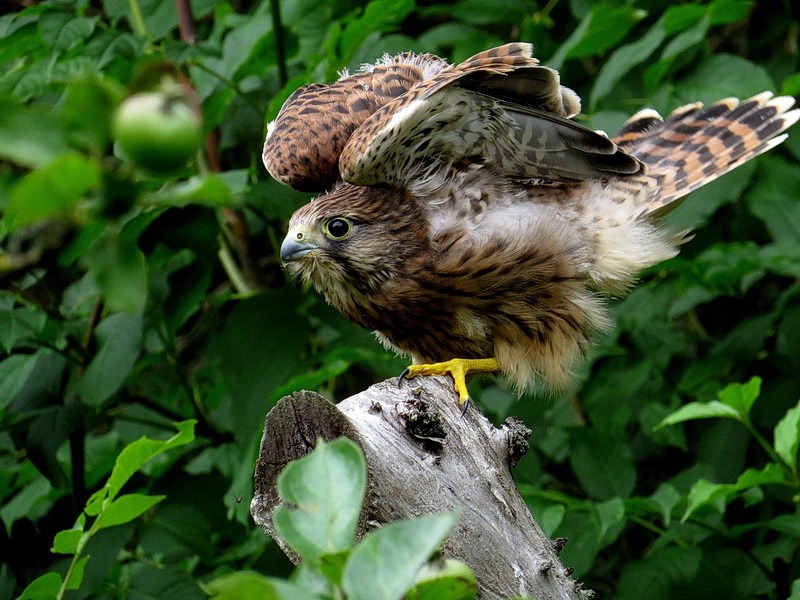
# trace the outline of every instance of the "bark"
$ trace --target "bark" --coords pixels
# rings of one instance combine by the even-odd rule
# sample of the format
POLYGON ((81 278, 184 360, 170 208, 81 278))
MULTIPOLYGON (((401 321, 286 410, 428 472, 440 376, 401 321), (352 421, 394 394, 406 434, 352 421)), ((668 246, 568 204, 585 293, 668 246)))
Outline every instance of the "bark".
POLYGON ((559 542, 550 541, 532 517, 513 480, 510 469, 527 450, 530 431, 521 422, 509 418, 501 428, 494 427, 474 405, 462 415, 450 379, 439 377, 418 377, 409 381, 387 380, 335 405, 315 393, 305 391, 283 398, 267 416, 255 477, 255 495, 250 509, 255 521, 275 540, 296 564, 299 559, 275 534, 270 515, 279 502, 275 480, 287 462, 311 452, 318 437, 329 441, 343 435, 355 441, 365 453, 368 469, 367 493, 358 533, 359 537, 377 525, 430 513, 461 510, 458 523, 442 546, 442 554, 468 563, 476 575, 482 600, 526 595, 539 600, 562 599, 583 600, 592 595, 572 579, 558 557, 559 542))

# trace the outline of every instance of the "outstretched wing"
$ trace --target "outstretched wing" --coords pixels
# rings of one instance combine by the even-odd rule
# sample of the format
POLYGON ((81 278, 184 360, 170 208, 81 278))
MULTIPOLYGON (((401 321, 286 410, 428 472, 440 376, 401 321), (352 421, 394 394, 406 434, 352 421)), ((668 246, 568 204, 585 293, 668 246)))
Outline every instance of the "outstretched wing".
POLYGON ((605 136, 570 120, 580 109, 579 97, 571 90, 561 85, 557 71, 538 64, 529 44, 513 43, 483 52, 454 67, 448 67, 432 77, 413 86, 409 91, 380 107, 354 132, 341 153, 338 166, 343 180, 360 185, 386 183, 402 187, 420 179, 435 181, 445 176, 451 167, 469 164, 485 164, 510 177, 579 180, 616 174, 636 174, 643 166, 605 136))
POLYGON ((328 190, 339 178, 338 162, 340 154, 353 132, 380 107, 405 93, 414 86, 446 67, 447 63, 434 55, 405 53, 392 57, 387 56, 376 64, 355 75, 345 75, 332 85, 312 84, 299 88, 285 102, 275 121, 270 124, 262 155, 265 166, 274 179, 299 190, 319 192, 328 190))

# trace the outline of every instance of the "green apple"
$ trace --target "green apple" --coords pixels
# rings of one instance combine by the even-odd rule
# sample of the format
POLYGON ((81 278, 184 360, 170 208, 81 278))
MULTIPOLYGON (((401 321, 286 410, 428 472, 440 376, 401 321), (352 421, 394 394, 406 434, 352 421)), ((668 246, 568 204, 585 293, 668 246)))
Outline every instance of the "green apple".
POLYGON ((172 173, 185 166, 198 150, 202 141, 201 123, 199 119, 182 98, 156 91, 135 94, 123 101, 114 114, 112 125, 113 135, 122 156, 137 166, 153 173, 162 175, 172 173))

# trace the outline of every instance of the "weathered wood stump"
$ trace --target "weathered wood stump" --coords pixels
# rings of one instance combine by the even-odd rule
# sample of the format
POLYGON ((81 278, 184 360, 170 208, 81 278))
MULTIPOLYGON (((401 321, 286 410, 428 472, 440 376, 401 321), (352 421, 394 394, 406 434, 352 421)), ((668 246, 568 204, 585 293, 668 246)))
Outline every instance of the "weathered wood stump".
POLYGON ((357 536, 378 525, 425 514, 461 510, 460 520, 443 545, 442 554, 465 561, 477 575, 480 599, 493 599, 524 595, 540 600, 561 599, 584 600, 592 593, 581 589, 561 563, 554 545, 533 519, 512 478, 510 468, 527 451, 530 432, 521 422, 509 418, 501 428, 494 427, 474 405, 462 416, 450 379, 439 377, 419 377, 408 381, 388 380, 334 405, 316 393, 304 391, 283 398, 268 415, 255 474, 255 493, 250 510, 256 522, 273 538, 296 564, 298 558, 276 534, 270 515, 279 502, 276 486, 277 477, 287 463, 312 451, 318 437, 328 441, 345 435, 363 448, 368 468, 368 487, 357 536))

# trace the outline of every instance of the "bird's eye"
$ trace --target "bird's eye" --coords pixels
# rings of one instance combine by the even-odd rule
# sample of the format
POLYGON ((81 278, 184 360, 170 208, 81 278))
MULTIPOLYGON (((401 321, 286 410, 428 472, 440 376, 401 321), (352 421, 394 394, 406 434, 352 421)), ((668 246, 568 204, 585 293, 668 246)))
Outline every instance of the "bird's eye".
POLYGON ((351 225, 349 221, 341 217, 335 217, 327 222, 325 225, 325 233, 332 239, 338 240, 343 239, 348 236, 351 230, 351 225))

